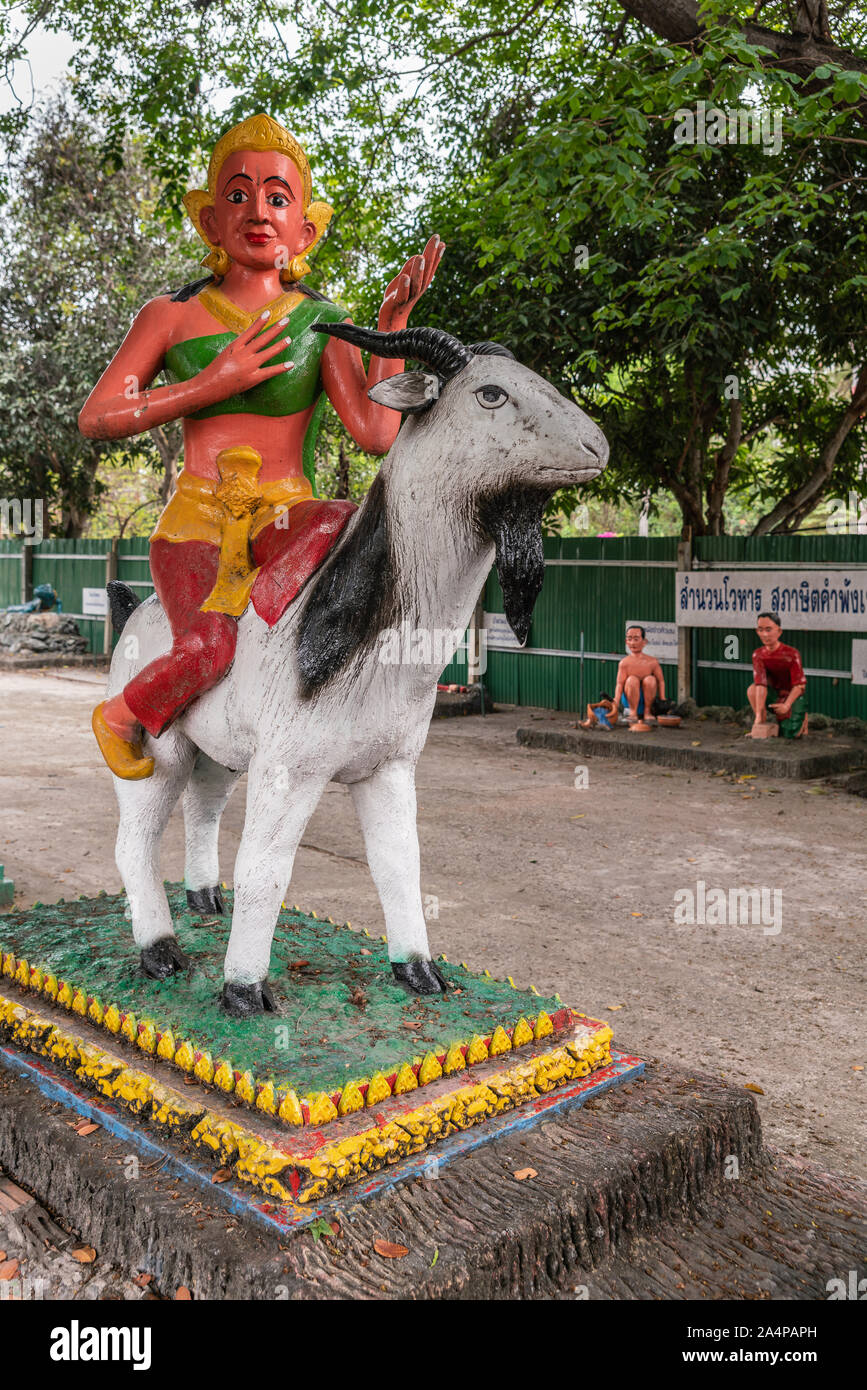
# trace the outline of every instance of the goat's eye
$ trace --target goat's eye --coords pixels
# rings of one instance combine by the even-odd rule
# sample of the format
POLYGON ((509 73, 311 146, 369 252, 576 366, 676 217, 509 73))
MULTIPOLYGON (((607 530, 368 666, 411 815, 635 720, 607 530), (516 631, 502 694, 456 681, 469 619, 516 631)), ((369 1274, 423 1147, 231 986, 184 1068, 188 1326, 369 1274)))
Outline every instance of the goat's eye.
POLYGON ((486 385, 476 390, 475 395, 480 405, 487 409, 494 409, 499 407, 509 399, 507 392, 497 385, 486 385))

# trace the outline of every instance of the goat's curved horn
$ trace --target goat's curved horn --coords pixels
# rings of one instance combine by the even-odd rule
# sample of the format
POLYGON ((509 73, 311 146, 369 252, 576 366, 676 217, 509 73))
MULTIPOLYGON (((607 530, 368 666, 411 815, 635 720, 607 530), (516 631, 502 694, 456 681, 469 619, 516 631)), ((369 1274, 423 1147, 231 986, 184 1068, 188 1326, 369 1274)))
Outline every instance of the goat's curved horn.
POLYGON ((490 340, 485 340, 469 345, 469 352, 474 355, 482 355, 499 356, 514 360, 514 354, 506 346, 490 340))
POLYGON ((313 323, 312 329, 340 338, 376 355, 389 358, 412 358, 432 368, 445 380, 455 375, 472 360, 472 354, 460 341, 444 331, 431 327, 419 327, 385 333, 367 329, 351 323, 313 323))

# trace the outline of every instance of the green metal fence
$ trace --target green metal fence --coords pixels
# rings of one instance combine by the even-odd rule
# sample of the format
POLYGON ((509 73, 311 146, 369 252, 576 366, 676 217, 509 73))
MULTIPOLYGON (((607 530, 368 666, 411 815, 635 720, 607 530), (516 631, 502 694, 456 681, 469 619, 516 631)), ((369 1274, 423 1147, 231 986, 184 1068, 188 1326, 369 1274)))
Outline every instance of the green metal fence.
MULTIPOLYGON (((633 538, 545 539, 546 576, 525 650, 511 651, 489 646, 485 679, 494 700, 575 712, 603 690, 613 691, 627 621, 674 622, 678 542, 676 538, 633 538)), ((867 536, 747 537, 698 538, 693 545, 693 567, 793 568, 814 567, 867 569, 867 536)), ((103 652, 105 620, 82 614, 83 590, 104 588, 112 545, 108 540, 47 540, 33 548, 32 583, 53 583, 67 612, 76 616, 93 652, 103 652)), ((810 708, 836 717, 867 716, 867 688, 851 683, 852 638, 866 633, 786 629, 784 638, 799 647, 808 676, 810 708)), ((692 692, 700 704, 744 705, 752 650, 757 644, 753 629, 706 628, 693 631, 692 692)), ((117 544, 117 574, 143 597, 151 592, 147 538, 129 538, 117 544)), ((22 545, 0 539, 0 607, 19 602, 22 594, 22 545)), ((504 600, 494 571, 486 583, 485 610, 502 614, 504 600)), ((443 680, 464 683, 467 677, 466 651, 461 651, 443 674, 443 680)), ((677 669, 674 661, 662 663, 669 693, 676 693, 677 669)))
MULTIPOLYGON (((112 542, 105 539, 86 539, 70 540, 49 538, 29 548, 32 554, 32 587, 44 583, 51 584, 58 593, 64 612, 76 618, 81 632, 88 640, 91 653, 102 653, 104 649, 105 618, 83 612, 86 590, 104 590, 108 576, 112 542)), ((148 539, 143 537, 123 539, 117 544, 117 577, 133 586, 140 597, 145 597, 153 591, 148 561, 148 539)), ((0 608, 21 602, 23 593, 24 548, 18 541, 0 540, 0 608)))
MULTIPOLYGON (((489 645, 485 680, 494 700, 575 712, 604 690, 613 694, 617 664, 623 653, 626 621, 674 622, 678 539, 602 538, 586 540, 553 539, 545 542, 546 576, 524 651, 503 651, 489 645)), ((867 568, 867 536, 825 534, 818 536, 747 538, 738 537, 698 538, 693 545, 693 568, 867 568)), ((808 677, 809 707, 836 717, 867 716, 867 687, 851 684, 852 640, 867 633, 787 629, 783 638, 799 648, 808 677)), ((758 645, 754 628, 694 628, 691 679, 692 693, 700 704, 743 706, 750 678, 752 650, 758 645)), ((487 581, 484 604, 487 613, 503 613, 502 594, 494 572, 487 581)), ((463 683, 467 678, 466 651, 461 651, 443 674, 443 681, 463 683)), ((677 664, 662 661, 668 694, 676 694, 677 664)))

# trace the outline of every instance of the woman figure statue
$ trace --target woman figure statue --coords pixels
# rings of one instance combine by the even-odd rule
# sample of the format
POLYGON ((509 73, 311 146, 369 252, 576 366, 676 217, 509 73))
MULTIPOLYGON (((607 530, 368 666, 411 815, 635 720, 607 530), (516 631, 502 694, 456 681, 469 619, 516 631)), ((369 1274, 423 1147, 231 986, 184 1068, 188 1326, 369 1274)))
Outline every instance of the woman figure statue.
MULTIPOLYGON (((172 420, 183 419, 185 467, 151 538, 150 563, 154 586, 171 625, 174 645, 93 712, 93 729, 108 767, 121 779, 150 777, 154 761, 142 751, 141 728, 158 737, 189 703, 223 677, 234 657, 238 619, 249 603, 272 626, 332 545, 354 510, 352 502, 318 500, 313 489, 313 452, 319 417, 327 396, 357 445, 374 454, 385 454, 394 442, 401 420, 393 410, 368 400, 368 388, 403 369, 403 361, 372 356, 366 373, 358 348, 312 329, 313 324, 347 321, 346 312, 303 284, 307 255, 326 229, 333 210, 312 198, 311 168, 297 140, 271 117, 258 114, 230 130, 218 141, 210 160, 207 190, 189 192, 183 203, 207 249, 208 277, 146 304, 81 411, 79 426, 87 437, 106 439, 130 437, 172 420), (151 386, 162 371, 168 384, 151 386)), ((410 311, 430 284, 445 246, 435 235, 421 254, 412 256, 386 290, 377 325, 383 332, 405 328, 410 311)))

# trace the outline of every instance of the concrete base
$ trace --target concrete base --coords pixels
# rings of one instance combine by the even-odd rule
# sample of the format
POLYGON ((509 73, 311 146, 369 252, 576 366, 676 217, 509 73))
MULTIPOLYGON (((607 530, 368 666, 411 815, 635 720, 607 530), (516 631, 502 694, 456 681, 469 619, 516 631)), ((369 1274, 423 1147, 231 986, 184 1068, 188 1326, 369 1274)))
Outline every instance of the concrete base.
POLYGON ((664 1222, 683 1218, 724 1188, 726 1167, 735 1156, 742 1179, 763 1169, 759 1117, 750 1095, 668 1067, 655 1066, 644 1078, 522 1131, 514 1131, 421 1176, 365 1197, 349 1192, 319 1208, 326 1221, 337 1221, 340 1232, 315 1239, 309 1227, 281 1237, 227 1208, 225 1192, 210 1194, 152 1154, 141 1158, 137 1177, 129 1178, 129 1146, 104 1127, 83 1140, 69 1125, 75 1114, 5 1068, 0 1071, 0 1165, 99 1252, 98 1257, 131 1272, 151 1272, 157 1291, 169 1296, 183 1283, 199 1298, 308 1298, 321 1297, 510 1298, 566 1295, 611 1256, 625 1252, 631 1239, 651 1236, 664 1222), (408 1247, 407 1257, 386 1259, 373 1249, 379 1238, 408 1247), (529 1168, 535 1172, 521 1181, 515 1174, 529 1168))
POLYGON ((780 737, 755 741, 745 736, 745 731, 733 725, 720 725, 706 721, 689 721, 677 728, 656 728, 647 733, 630 733, 624 725, 608 732, 545 726, 517 728, 517 740, 520 745, 564 752, 576 757, 618 758, 689 770, 723 771, 806 781, 867 766, 867 744, 824 733, 810 735, 805 739, 787 740, 780 737))

